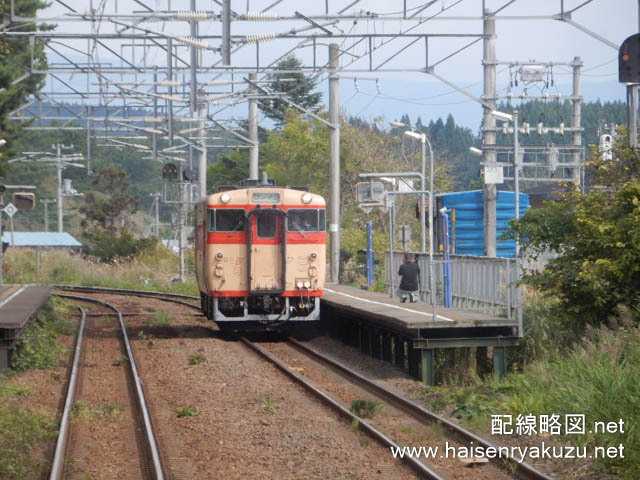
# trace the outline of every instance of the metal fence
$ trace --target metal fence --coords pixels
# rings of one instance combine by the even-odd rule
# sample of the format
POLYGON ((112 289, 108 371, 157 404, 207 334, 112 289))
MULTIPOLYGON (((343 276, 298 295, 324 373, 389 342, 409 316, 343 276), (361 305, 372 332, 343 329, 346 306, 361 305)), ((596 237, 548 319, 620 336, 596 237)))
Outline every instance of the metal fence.
MULTIPOLYGON (((517 287, 518 267, 514 259, 471 256, 467 255, 450 255, 450 274, 452 307, 480 311, 488 314, 510 318, 515 318, 518 305, 519 291, 517 287)), ((400 278, 397 274, 399 267, 404 260, 404 252, 393 251, 393 266, 390 265, 390 256, 388 250, 385 254, 385 283, 390 289, 393 280, 394 290, 398 287, 400 278)), ((421 298, 426 301, 430 301, 429 260, 428 255, 419 255, 418 262, 420 269, 420 288, 421 298)), ((434 273, 437 305, 443 305, 443 254, 434 254, 434 273)))

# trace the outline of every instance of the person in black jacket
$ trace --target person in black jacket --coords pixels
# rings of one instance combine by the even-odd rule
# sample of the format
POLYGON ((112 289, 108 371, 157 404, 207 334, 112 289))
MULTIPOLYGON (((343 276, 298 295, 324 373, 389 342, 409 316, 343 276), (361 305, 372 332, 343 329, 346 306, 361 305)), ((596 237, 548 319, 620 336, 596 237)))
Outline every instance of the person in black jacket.
POLYGON ((404 254, 404 263, 399 268, 398 275, 402 276, 398 292, 401 303, 405 303, 408 297, 411 303, 416 303, 419 295, 419 288, 418 279, 420 272, 419 266, 413 262, 412 255, 410 254, 404 254))

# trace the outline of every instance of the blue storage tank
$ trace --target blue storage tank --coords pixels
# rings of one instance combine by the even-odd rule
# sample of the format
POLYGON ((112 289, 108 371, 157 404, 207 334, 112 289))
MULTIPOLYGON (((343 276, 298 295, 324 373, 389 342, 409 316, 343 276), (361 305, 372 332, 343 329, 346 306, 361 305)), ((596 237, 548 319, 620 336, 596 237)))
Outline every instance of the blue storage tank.
MULTIPOLYGON (((455 209, 455 219, 452 223, 453 234, 455 235, 455 254, 465 255, 484 256, 484 238, 483 219, 484 199, 482 189, 473 191, 459 192, 437 195, 437 208, 455 209)), ((500 236, 506 231, 508 222, 515 217, 515 193, 511 191, 498 191, 496 210, 497 257, 515 257, 515 240, 499 240, 500 236)), ((529 196, 520 192, 519 207, 521 217, 529 208, 529 196)), ((441 221, 439 213, 437 222, 441 221)))

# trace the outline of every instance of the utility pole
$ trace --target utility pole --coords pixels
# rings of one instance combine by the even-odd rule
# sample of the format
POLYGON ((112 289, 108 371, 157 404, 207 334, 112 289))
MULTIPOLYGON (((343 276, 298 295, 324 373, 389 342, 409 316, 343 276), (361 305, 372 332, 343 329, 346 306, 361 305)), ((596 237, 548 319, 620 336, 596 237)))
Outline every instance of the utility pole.
POLYGON ((57 179, 57 199, 58 221, 58 232, 63 232, 63 209, 62 198, 63 200, 62 191, 62 167, 61 150, 62 144, 57 144, 53 146, 56 150, 56 155, 57 163, 56 161, 57 179))
POLYGON ((339 115, 339 78, 337 72, 339 65, 339 45, 333 42, 329 47, 330 74, 329 81, 329 120, 332 125, 329 130, 329 156, 330 203, 329 216, 330 256, 330 281, 335 284, 339 283, 340 259, 340 163, 339 152, 340 138, 339 115))
MULTIPOLYGON (((249 106, 248 128, 249 140, 252 142, 249 148, 249 179, 258 179, 259 171, 259 156, 258 133, 258 120, 257 99, 252 95, 248 100, 249 106)), ((249 79, 252 84, 255 84, 257 80, 257 73, 249 73, 249 79)), ((254 93, 256 89, 251 85, 251 91, 254 93)))
MULTIPOLYGON (((580 76, 581 68, 583 65, 580 57, 575 57, 573 65, 573 89, 572 112, 572 127, 578 129, 581 124, 581 101, 582 99, 580 95, 580 76)), ((580 164, 581 160, 580 152, 577 149, 572 152, 572 163, 576 165, 573 169, 573 183, 576 185, 581 185, 581 177, 582 169, 580 164)), ((578 130, 574 130, 572 136, 572 144, 579 147, 582 143, 582 132, 578 130)))
MULTIPOLYGON (((496 41, 495 30, 495 18, 492 10, 484 10, 483 31, 484 35, 483 42, 483 54, 484 88, 483 99, 485 103, 483 107, 483 145, 490 145, 490 148, 483 148, 483 158, 484 168, 496 166, 496 156, 495 145, 496 141, 495 120, 491 114, 496 107, 496 54, 495 45, 496 41)), ((496 218, 497 184, 489 184, 485 182, 483 187, 484 207, 484 255, 490 257, 496 257, 496 218)))
POLYGON ((199 105, 198 115, 199 117, 199 135, 198 169, 199 173, 198 179, 199 183, 199 199, 204 199, 207 195, 206 189, 207 177, 207 152, 205 138, 205 129, 206 103, 202 101, 199 105))
POLYGON ((87 104, 87 118, 86 122, 87 126, 87 175, 90 176, 92 172, 91 170, 92 148, 92 143, 91 139, 92 135, 92 117, 91 119, 92 111, 92 106, 87 104))
POLYGON ((57 200, 51 199, 41 199, 40 202, 44 204, 44 231, 47 232, 49 231, 48 226, 48 204, 51 203, 55 202, 57 200))

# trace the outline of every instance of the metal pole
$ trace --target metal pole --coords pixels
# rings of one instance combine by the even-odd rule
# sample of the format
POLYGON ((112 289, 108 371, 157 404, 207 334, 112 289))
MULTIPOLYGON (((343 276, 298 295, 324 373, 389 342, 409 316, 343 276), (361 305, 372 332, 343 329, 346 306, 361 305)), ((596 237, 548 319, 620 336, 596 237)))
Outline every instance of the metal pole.
MULTIPOLYGON (((419 199, 420 203, 421 203, 419 211, 420 215, 420 254, 426 254, 426 238, 425 240, 426 217, 424 205, 425 205, 425 194, 421 192, 419 199)), ((425 186, 426 152, 426 134, 422 133, 421 136, 421 173, 422 175, 420 179, 421 185, 421 191, 424 192, 426 187, 425 186)))
POLYGON ((160 238, 159 233, 159 194, 155 194, 155 220, 156 234, 156 238, 159 239, 160 238))
POLYGON ((205 138, 205 123, 204 119, 206 115, 206 105, 203 101, 199 106, 198 117, 199 115, 199 151, 198 155, 199 187, 199 198, 204 199, 207 195, 206 189, 207 177, 207 151, 205 138))
MULTIPOLYGON (((483 107, 483 145, 491 145, 491 149, 483 148, 483 159, 485 168, 496 165, 496 154, 494 146, 496 142, 495 121, 490 112, 496 108, 496 83, 495 18, 492 11, 484 10, 483 28, 485 36, 483 42, 484 91, 483 96, 486 106, 483 107)), ((483 189, 484 203, 484 254, 489 257, 496 257, 496 213, 497 185, 484 183, 483 189)))
POLYGON ((371 286, 373 282, 373 258, 372 235, 372 222, 366 222, 366 266, 367 282, 367 286, 371 286))
MULTIPOLYGON (((581 108, 580 85, 580 73, 582 65, 581 58, 579 57, 574 57, 573 76, 573 89, 572 112, 572 128, 579 128, 581 124, 581 108)), ((573 170, 572 175, 574 184, 579 185, 581 184, 581 166, 575 166, 573 170)), ((581 132, 579 131, 573 131, 572 140, 572 144, 578 146, 582 145, 581 132)), ((575 165, 579 165, 581 157, 580 152, 576 149, 572 154, 572 163, 575 165)))
MULTIPOLYGON (((513 160, 514 166, 514 189, 515 197, 514 201, 515 215, 515 219, 518 220, 520 216, 520 207, 519 196, 520 192, 519 185, 519 170, 520 166, 519 157, 519 138, 518 111, 513 111, 514 133, 514 156, 513 160)), ((516 290, 517 313, 518 325, 518 336, 522 339, 523 333, 522 296, 521 288, 518 283, 516 290)), ((517 282, 519 282, 521 278, 519 252, 520 248, 518 236, 515 237, 515 262, 516 266, 517 282)))
POLYGON ((432 313, 432 319, 436 320, 435 307, 436 303, 435 288, 435 281, 433 267, 434 239, 433 217, 435 197, 434 196, 434 157, 432 145, 425 135, 426 140, 429 145, 430 153, 430 177, 429 200, 429 243, 430 241, 429 250, 429 274, 430 282, 432 313))
POLYGON ((46 201, 43 201, 44 205, 44 224, 45 232, 48 232, 48 201, 44 200, 46 201))
MULTIPOLYGON (((259 161, 258 130, 258 118, 257 99, 254 97, 249 97, 249 110, 248 129, 249 139, 252 143, 249 148, 249 179, 258 179, 259 161)), ((249 79, 251 84, 255 84, 257 80, 257 73, 249 73, 249 79)), ((255 93, 255 87, 251 86, 251 91, 255 93)))
MULTIPOLYGON (((198 110, 197 102, 197 95, 198 91, 197 86, 197 47, 191 44, 190 49, 190 101, 189 103, 191 116, 198 110)), ((195 39, 198 37, 197 27, 197 21, 194 19, 190 21, 190 36, 195 39)), ((196 0, 190 0, 190 9, 192 12, 196 10, 196 0)))
POLYGON ((61 144, 55 144, 57 159, 56 169, 57 171, 57 198, 58 220, 58 232, 63 232, 63 212, 62 179, 62 171, 61 148, 61 144))
POLYGON ((330 282, 339 284, 340 258, 340 166, 339 149, 340 141, 339 118, 339 78, 336 72, 339 67, 339 45, 333 42, 329 47, 330 72, 329 83, 329 120, 332 125, 329 130, 329 152, 330 156, 329 163, 330 195, 330 220, 329 224, 330 244, 330 282))
MULTIPOLYGON (((153 113, 154 119, 157 119, 158 111, 158 98, 157 96, 158 92, 157 87, 158 81, 157 66, 154 66, 153 81, 153 90, 154 94, 153 99, 153 113)), ((156 162, 158 158, 157 156, 158 152, 157 147, 157 137, 156 133, 152 133, 152 145, 153 157, 156 162)), ((153 126, 157 125, 155 122, 153 126)))
POLYGON ((231 56, 231 35, 230 31, 231 17, 231 11, 230 0, 223 0, 222 5, 222 40, 221 38, 222 43, 221 47, 222 51, 222 65, 230 65, 231 63, 230 54, 231 56))
POLYGON ((92 106, 87 104, 87 175, 90 176, 91 174, 92 147, 91 137, 92 135, 92 122, 91 118, 92 112, 92 106))
POLYGON ((388 209, 389 213, 389 248, 390 254, 389 258, 389 262, 390 292, 390 298, 394 299, 394 292, 395 286, 394 277, 395 273, 394 262, 394 240, 393 209, 393 205, 389 205, 388 209))

